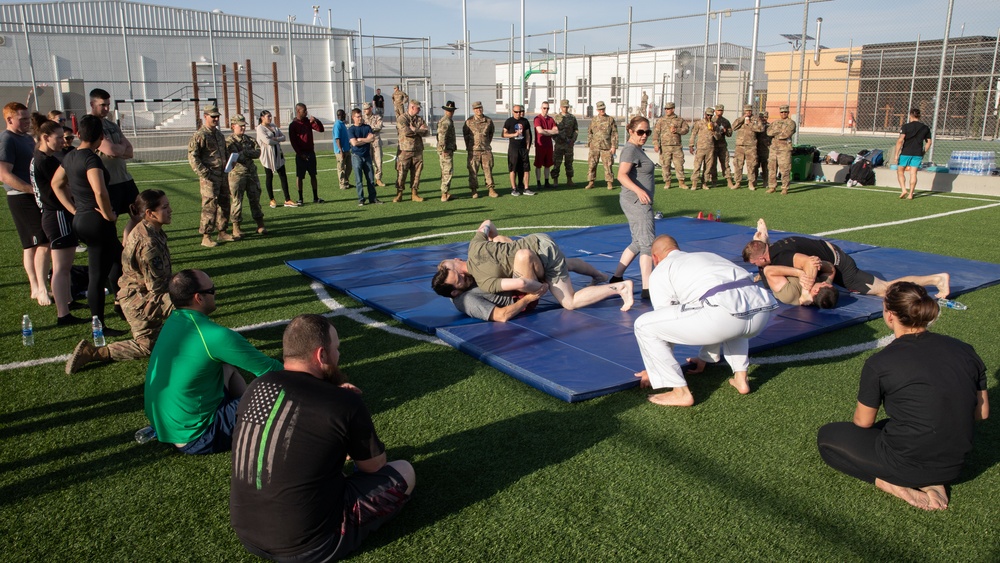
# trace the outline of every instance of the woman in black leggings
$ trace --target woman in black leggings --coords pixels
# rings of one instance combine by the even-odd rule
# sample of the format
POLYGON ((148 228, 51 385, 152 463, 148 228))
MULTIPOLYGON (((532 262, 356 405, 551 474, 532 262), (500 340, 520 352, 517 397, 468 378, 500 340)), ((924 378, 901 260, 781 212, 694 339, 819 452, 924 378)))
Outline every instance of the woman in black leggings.
POLYGON ((105 336, 121 336, 129 331, 108 328, 105 321, 105 287, 114 295, 118 292, 118 279, 121 274, 121 259, 123 248, 117 234, 115 223, 117 215, 112 208, 107 188, 110 177, 101 160, 94 151, 100 144, 103 138, 103 126, 99 117, 88 115, 79 120, 80 147, 64 157, 62 167, 53 178, 52 186, 67 209, 73 214, 73 229, 87 245, 89 268, 88 303, 92 316, 98 317, 105 325, 104 332, 105 336))
POLYGON ((876 486, 916 507, 928 510, 944 510, 949 505, 945 485, 958 478, 972 445, 975 421, 988 418, 989 409, 984 363, 971 346, 953 338, 928 332, 927 328, 939 315, 939 306, 921 286, 908 282, 896 282, 889 287, 884 297, 883 318, 895 335, 895 340, 867 361, 862 371, 854 421, 827 424, 818 431, 818 446, 821 457, 831 467, 876 486), (880 404, 889 418, 875 422, 880 404))
POLYGON ((265 171, 265 183, 270 201, 270 207, 274 209, 278 205, 275 201, 273 187, 273 178, 276 173, 280 179, 284 198, 284 207, 298 207, 298 204, 290 199, 288 184, 285 167, 285 162, 280 143, 286 140, 281 130, 273 125, 273 115, 267 110, 263 110, 260 115, 259 124, 256 129, 257 141, 261 150, 260 161, 265 171))

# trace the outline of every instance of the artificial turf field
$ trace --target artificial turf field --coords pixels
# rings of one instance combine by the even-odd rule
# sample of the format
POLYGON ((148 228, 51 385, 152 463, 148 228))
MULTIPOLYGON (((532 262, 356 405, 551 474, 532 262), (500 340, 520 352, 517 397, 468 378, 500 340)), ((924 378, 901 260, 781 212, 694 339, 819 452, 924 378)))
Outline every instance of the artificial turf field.
MULTIPOLYGON (((426 151, 422 193, 428 200, 357 208, 354 190, 338 190, 332 154, 320 158, 320 205, 264 210, 270 233, 210 249, 200 248, 198 184, 186 163, 131 166, 140 187, 166 189, 175 212, 168 231, 174 269, 206 269, 218 287, 216 322, 237 328, 266 354, 279 358, 283 322, 299 313, 330 313, 341 337, 341 367, 363 392, 389 456, 413 461, 418 479, 415 495, 399 518, 370 537, 354 561, 777 561, 997 561, 1000 551, 996 521, 1000 513, 1000 432, 994 419, 979 424, 975 448, 961 482, 952 485, 948 511, 925 513, 824 465, 815 449, 816 430, 824 423, 851 419, 859 373, 871 350, 837 354, 842 347, 870 348, 890 330, 879 320, 771 351, 750 369, 752 394, 740 397, 727 383, 728 367, 712 367, 689 380, 697 402, 691 409, 660 408, 645 401, 646 391, 634 390, 571 405, 544 394, 338 294, 328 295, 282 263, 287 259, 338 255, 378 245, 392 247, 462 241, 485 218, 492 218, 507 234, 624 222, 615 190, 582 190, 585 163, 577 163, 575 189, 559 188, 531 197, 510 198, 506 174, 495 175, 502 198, 468 198, 464 153, 456 153, 455 201, 440 203, 438 158, 426 151)), ((228 524, 229 456, 181 457, 162 444, 136 445, 132 433, 146 425, 142 396, 145 361, 93 367, 71 377, 63 373, 63 361, 44 361, 68 353, 89 327, 55 328, 55 310, 31 303, 10 214, 0 212, 0 288, 0 552, 4 561, 251 561, 228 524), (35 347, 21 347, 18 327, 25 312, 35 321, 35 347)), ((721 210, 725 221, 751 225, 764 216, 772 228, 807 233, 837 232, 837 238, 1000 263, 1000 198, 922 193, 913 201, 897 200, 898 188, 851 189, 831 184, 794 184, 789 196, 720 188, 707 191, 657 190, 655 207, 669 217, 721 210)), ((971 343, 986 362, 993 404, 998 405, 1000 287, 992 287, 959 297, 967 311, 945 310, 932 329, 971 343)), ((394 195, 392 187, 379 189, 384 202, 394 195)), ((109 325, 124 326, 109 311, 109 325)), ((396 176, 387 162, 386 183, 396 176)), ((497 170, 507 170, 498 154, 497 170)))

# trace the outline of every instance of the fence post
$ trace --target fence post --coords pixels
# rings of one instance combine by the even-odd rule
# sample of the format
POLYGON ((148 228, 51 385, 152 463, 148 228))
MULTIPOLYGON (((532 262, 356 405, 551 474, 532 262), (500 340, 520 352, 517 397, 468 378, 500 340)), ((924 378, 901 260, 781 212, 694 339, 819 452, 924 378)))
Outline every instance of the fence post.
POLYGON ((248 57, 245 62, 246 76, 248 99, 248 106, 251 122, 251 123, 255 123, 255 108, 252 81, 252 76, 251 61, 248 57))
POLYGON ((192 84, 193 86, 192 90, 194 102, 195 120, 196 129, 200 129, 201 125, 201 118, 199 96, 198 78, 197 65, 195 61, 191 61, 192 79, 192 84))
POLYGON ((279 91, 278 73, 277 62, 272 62, 272 66, 273 88, 275 109, 273 113, 274 122, 275 126, 280 128, 281 125, 279 116, 280 114, 279 91))
POLYGON ((915 78, 917 67, 917 62, 919 58, 920 39, 920 35, 918 34, 915 47, 914 57, 914 61, 911 76, 911 82, 909 98, 907 106, 907 111, 913 107, 913 94, 915 86, 915 78))
POLYGON ((31 79, 31 96, 34 100, 35 110, 38 111, 37 88, 35 74, 34 70, 27 22, 26 17, 26 9, 23 3, 20 7, 20 11, 28 59, 28 63, 31 79))
MULTIPOLYGON (((228 95, 227 72, 226 65, 220 65, 221 67, 222 82, 223 102, 223 122, 225 124, 224 128, 229 128, 229 99, 228 95)), ((237 84, 235 75, 234 77, 234 85, 237 84)), ((237 92, 237 100, 238 98, 238 90, 237 92)))
MULTIPOLYGON (((239 74, 239 64, 233 61, 233 81, 235 102, 236 114, 242 114, 242 110, 240 97, 239 74)), ((223 76, 224 80, 223 85, 225 91, 225 71, 223 71, 223 76)), ((223 69, 225 69, 225 65, 223 65, 223 69)))
MULTIPOLYGON (((847 69, 845 79, 845 91, 843 104, 842 123, 841 134, 845 134, 845 129, 847 118, 847 108, 850 85, 850 74, 852 65, 853 45, 853 38, 851 38, 850 43, 847 62, 847 69)), ((855 121, 854 125, 856 126, 856 122, 857 116, 855 115, 855 121)), ((859 87, 859 95, 860 93, 860 85, 859 87)))
POLYGON ((937 135, 937 125, 943 86, 943 77, 949 36, 954 5, 954 0, 949 0, 945 29, 939 66, 938 80, 935 98, 935 103, 934 114, 931 127, 932 141, 928 156, 928 161, 933 161, 934 149, 934 145, 937 135))
POLYGON ((992 89, 994 82, 994 77, 996 70, 996 65, 998 53, 998 48, 1000 48, 1000 28, 998 28, 997 37, 995 41, 995 46, 988 87, 987 91, 986 100, 984 111, 983 122, 980 139, 985 138, 986 128, 992 95, 992 89))

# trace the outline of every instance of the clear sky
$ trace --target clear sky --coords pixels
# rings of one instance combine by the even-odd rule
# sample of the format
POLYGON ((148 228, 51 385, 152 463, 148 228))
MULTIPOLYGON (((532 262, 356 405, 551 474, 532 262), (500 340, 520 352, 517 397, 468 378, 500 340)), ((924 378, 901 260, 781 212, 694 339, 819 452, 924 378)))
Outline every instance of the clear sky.
MULTIPOLYGON (((526 40, 526 50, 552 49, 552 30, 563 30, 565 16, 570 29, 628 22, 628 8, 631 4, 633 21, 702 14, 697 17, 633 25, 633 49, 641 43, 659 47, 701 44, 705 41, 705 0, 634 0, 619 4, 605 0, 527 1, 526 35, 541 34, 526 40)), ((847 47, 852 38, 855 44, 914 41, 919 33, 923 40, 943 38, 948 0, 895 0, 876 2, 869 0, 813 0, 808 14, 808 34, 815 35, 817 17, 823 17, 821 44, 830 47, 847 47)), ((333 9, 333 27, 357 30, 360 18, 364 34, 400 37, 430 37, 433 46, 443 46, 462 38, 462 0, 377 0, 370 2, 354 2, 313 0, 319 4, 323 25, 327 25, 328 9, 333 9)), ((468 24, 473 48, 507 51, 512 23, 517 36, 520 28, 520 0, 467 0, 468 24), (477 43, 489 39, 506 39, 496 43, 477 43)), ((286 21, 288 15, 295 15, 299 24, 313 22, 311 2, 278 3, 268 0, 152 0, 157 4, 204 10, 218 9, 227 13, 286 21)), ((1000 24, 1000 3, 995 0, 956 0, 951 36, 983 35, 995 38, 1000 24)), ((801 34, 804 14, 801 5, 761 10, 759 49, 766 52, 790 49, 782 34, 801 34)), ((754 0, 711 0, 712 11, 736 10, 722 20, 722 41, 752 45, 753 12, 738 11, 754 7, 754 0)), ((602 30, 570 32, 568 45, 570 53, 623 50, 628 46, 626 25, 602 30)), ((718 20, 710 21, 710 43, 718 38, 718 20)), ((762 0, 762 6, 791 3, 787 0, 762 0)), ((561 34, 556 37, 556 50, 562 52, 563 42, 561 34)))

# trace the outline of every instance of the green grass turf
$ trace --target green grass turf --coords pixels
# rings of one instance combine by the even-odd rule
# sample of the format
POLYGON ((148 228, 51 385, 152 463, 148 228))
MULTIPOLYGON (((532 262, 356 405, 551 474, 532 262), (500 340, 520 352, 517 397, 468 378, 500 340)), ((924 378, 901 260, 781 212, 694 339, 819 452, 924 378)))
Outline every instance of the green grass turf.
MULTIPOLYGON (((398 519, 369 538, 356 561, 504 561, 623 560, 996 561, 1000 555, 995 524, 1000 497, 1000 436, 993 420, 981 424, 964 479, 952 487, 951 509, 927 514, 823 465, 815 449, 816 430, 825 422, 849 420, 855 404, 858 375, 870 352, 824 360, 807 360, 751 367, 752 394, 740 397, 726 384, 727 368, 714 366, 689 381, 698 403, 690 409, 659 408, 645 401, 646 392, 633 390, 576 404, 565 404, 449 348, 397 335, 339 316, 343 369, 362 389, 390 457, 412 459, 419 479, 415 496, 398 519)), ((4 561, 250 560, 228 525, 229 456, 185 457, 160 444, 136 445, 131 434, 147 424, 142 408, 143 361, 96 367, 69 378, 60 362, 0 371, 0 552, 4 561)), ((197 184, 186 164, 132 166, 140 187, 167 189, 175 211, 169 233, 174 269, 198 267, 211 273, 219 290, 216 321, 234 327, 285 319, 300 313, 327 311, 304 278, 282 264, 285 259, 339 255, 371 245, 430 234, 472 230, 487 216, 516 234, 517 227, 594 225, 623 222, 616 192, 562 188, 533 197, 510 198, 506 175, 497 175, 502 199, 469 199, 462 153, 456 157, 455 202, 437 202, 439 170, 433 151, 427 151, 422 192, 428 201, 357 208, 354 192, 337 190, 333 157, 320 158, 321 195, 328 204, 265 211, 270 234, 208 250, 199 247, 197 184)), ((669 217, 721 210, 726 221, 750 225, 763 215, 774 228, 810 233, 887 222, 986 205, 998 199, 935 195, 897 201, 897 189, 862 190, 798 183, 787 197, 744 190, 657 191, 655 206, 669 217)), ((68 354, 88 328, 55 328, 55 310, 31 304, 9 213, 2 212, 0 231, 8 249, 0 255, 0 365, 68 354), (36 346, 22 348, 17 332, 23 312, 35 319, 36 346)), ((1000 263, 996 234, 1000 207, 843 234, 839 238, 1000 263)), ((945 310, 933 329, 971 342, 986 362, 994 404, 1000 354, 996 336, 999 287, 962 295, 967 311, 945 310)), ((868 342, 889 333, 880 319, 775 350, 765 355, 797 354, 868 342)), ((243 333, 266 353, 280 358, 281 325, 243 333)), ((421 245, 466 239, 463 233, 404 244, 421 245)), ((366 317, 395 327, 400 324, 372 311, 366 317)), ((355 309, 360 304, 334 292, 337 302, 355 309)), ((381 197, 388 201, 394 190, 383 187, 381 197)), ((578 187, 586 172, 577 164, 578 187)))

